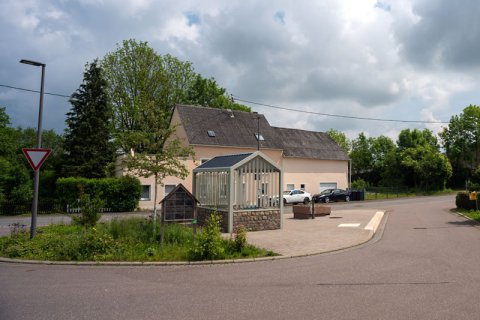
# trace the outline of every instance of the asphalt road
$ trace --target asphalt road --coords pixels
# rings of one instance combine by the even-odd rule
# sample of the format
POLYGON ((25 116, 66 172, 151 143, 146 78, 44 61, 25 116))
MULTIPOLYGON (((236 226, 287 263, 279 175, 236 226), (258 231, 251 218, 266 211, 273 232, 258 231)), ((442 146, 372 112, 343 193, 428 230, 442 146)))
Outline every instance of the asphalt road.
POLYGON ((27 265, 0 263, 0 319, 260 319, 480 319, 478 296, 480 289, 480 228, 450 212, 454 205, 454 196, 441 196, 389 201, 337 204, 341 206, 383 209, 389 210, 383 229, 371 243, 344 252, 283 260, 236 264, 162 267, 107 267, 27 265))

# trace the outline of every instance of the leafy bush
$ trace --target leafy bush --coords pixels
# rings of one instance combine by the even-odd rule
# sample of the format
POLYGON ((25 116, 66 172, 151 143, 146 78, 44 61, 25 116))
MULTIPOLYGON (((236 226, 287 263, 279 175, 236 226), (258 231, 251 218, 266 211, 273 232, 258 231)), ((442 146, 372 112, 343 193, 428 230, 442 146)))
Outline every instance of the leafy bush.
POLYGON ((476 201, 474 200, 470 200, 469 197, 469 193, 467 192, 458 192, 456 196, 456 204, 457 208, 461 209, 474 210, 476 209, 476 201))
POLYGON ((96 194, 92 199, 89 194, 83 194, 80 198, 80 208, 81 212, 79 216, 72 216, 74 223, 87 227, 94 227, 98 221, 101 217, 100 211, 104 204, 96 194))
POLYGON ((247 232, 244 226, 242 225, 240 225, 236 230, 234 242, 235 246, 235 249, 238 251, 242 251, 242 249, 246 247, 247 243, 247 232))
POLYGON ((113 178, 92 179, 80 178, 61 178, 57 180, 57 194, 60 201, 64 206, 68 205, 72 206, 76 206, 79 198, 82 193, 93 194, 99 194, 107 207, 116 212, 127 211, 132 211, 137 207, 141 194, 141 185, 139 179, 134 177, 124 176, 125 177, 113 178))
POLYGON ((364 180, 360 178, 361 179, 357 179, 351 183, 351 188, 353 189, 360 190, 364 190, 368 187, 368 183, 364 180))
POLYGON ((189 252, 189 256, 191 260, 212 260, 222 258, 224 254, 225 249, 223 245, 223 240, 221 236, 220 228, 221 216, 217 212, 213 212, 207 219, 201 233, 197 235, 196 241, 192 247, 189 252))
POLYGON ((98 232, 96 228, 92 228, 85 231, 82 236, 80 240, 79 247, 79 252, 84 260, 105 260, 105 256, 108 256, 109 251, 114 249, 114 242, 112 237, 110 234, 103 232, 98 232))

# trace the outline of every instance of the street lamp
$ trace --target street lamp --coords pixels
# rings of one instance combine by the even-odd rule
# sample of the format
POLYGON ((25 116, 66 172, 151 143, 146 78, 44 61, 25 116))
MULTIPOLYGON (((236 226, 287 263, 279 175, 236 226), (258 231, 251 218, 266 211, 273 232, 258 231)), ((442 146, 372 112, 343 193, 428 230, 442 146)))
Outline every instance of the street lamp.
MULTIPOLYGON (((41 82, 40 96, 39 107, 38 124, 37 129, 37 148, 41 148, 42 132, 42 123, 43 103, 44 91, 45 65, 44 63, 23 59, 19 61, 21 63, 35 66, 42 67, 41 82)), ((34 192, 32 204, 32 212, 30 234, 30 238, 34 237, 36 233, 37 215, 38 204, 39 182, 39 176, 40 168, 34 172, 34 192)))

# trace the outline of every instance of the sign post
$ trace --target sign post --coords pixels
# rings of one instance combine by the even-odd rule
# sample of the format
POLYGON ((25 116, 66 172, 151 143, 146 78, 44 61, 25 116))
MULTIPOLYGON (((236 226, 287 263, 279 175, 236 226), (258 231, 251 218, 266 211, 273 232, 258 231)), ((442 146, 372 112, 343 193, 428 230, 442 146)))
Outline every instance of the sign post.
POLYGON ((34 188, 34 192, 32 204, 32 211, 31 228, 30 238, 34 237, 36 233, 36 228, 37 212, 38 204, 39 182, 39 170, 42 165, 51 152, 51 149, 37 148, 21 148, 24 154, 35 173, 34 188))

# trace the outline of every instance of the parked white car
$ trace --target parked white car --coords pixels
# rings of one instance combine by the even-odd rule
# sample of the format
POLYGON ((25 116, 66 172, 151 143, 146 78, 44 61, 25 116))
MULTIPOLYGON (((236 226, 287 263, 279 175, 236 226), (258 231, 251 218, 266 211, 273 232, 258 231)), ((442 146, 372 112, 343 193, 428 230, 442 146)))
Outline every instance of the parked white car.
POLYGON ((294 189, 296 190, 284 191, 283 196, 283 200, 284 204, 291 203, 302 203, 306 204, 310 202, 312 198, 311 194, 306 192, 302 190, 294 189))

